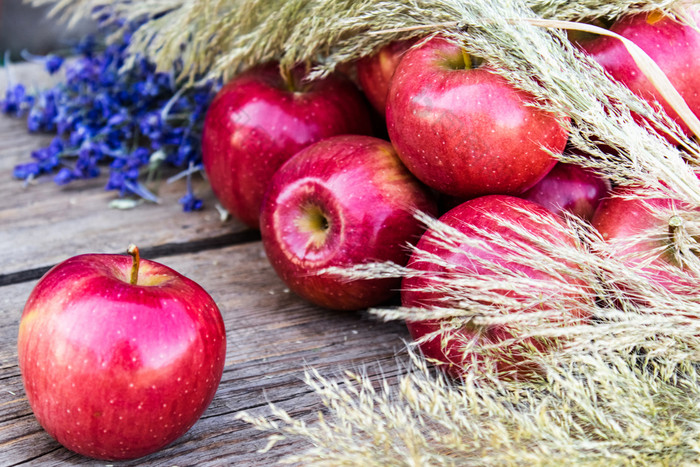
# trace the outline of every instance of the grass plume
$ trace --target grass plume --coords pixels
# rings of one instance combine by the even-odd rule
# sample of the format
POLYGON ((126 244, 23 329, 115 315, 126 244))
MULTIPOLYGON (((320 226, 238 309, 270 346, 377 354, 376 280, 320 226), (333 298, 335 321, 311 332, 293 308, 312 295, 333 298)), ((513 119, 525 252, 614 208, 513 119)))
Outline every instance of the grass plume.
POLYGON ((693 465, 700 456, 697 424, 687 418, 689 410, 696 408, 699 394, 696 368, 683 367, 682 378, 670 378, 666 375, 679 372, 659 364, 644 365, 618 355, 597 356, 583 355, 567 366, 551 367, 543 384, 535 385, 501 381, 489 374, 474 375, 457 384, 432 371, 423 359, 409 350, 408 364, 395 381, 382 380, 372 383, 363 373, 347 372, 342 376, 330 379, 311 369, 306 372, 306 383, 315 390, 333 417, 308 424, 289 418, 286 413, 273 407, 273 417, 257 418, 244 414, 240 417, 262 429, 281 433, 282 437, 307 441, 311 446, 298 455, 287 458, 287 462, 308 465, 559 465, 565 462, 575 465, 693 465))

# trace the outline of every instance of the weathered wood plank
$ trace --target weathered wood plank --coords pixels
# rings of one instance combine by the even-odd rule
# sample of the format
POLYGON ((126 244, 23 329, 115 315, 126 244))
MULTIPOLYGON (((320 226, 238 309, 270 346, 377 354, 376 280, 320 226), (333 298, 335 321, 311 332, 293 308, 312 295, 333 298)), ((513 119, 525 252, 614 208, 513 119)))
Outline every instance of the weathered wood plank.
MULTIPOLYGON (((311 365, 327 376, 339 375, 343 369, 363 369, 375 378, 390 377, 397 369, 397 354, 403 351, 403 340, 409 336, 401 323, 377 323, 362 313, 334 312, 311 306, 289 292, 270 267, 259 242, 169 257, 163 262, 200 283, 214 298, 221 309, 227 329, 227 357, 225 371, 215 399, 200 421, 182 438, 165 449, 146 458, 142 462, 163 465, 268 465, 283 455, 300 450, 298 443, 284 442, 266 454, 257 452, 266 445, 265 435, 235 417, 243 409, 255 414, 268 414, 267 403, 271 402, 309 421, 315 418, 315 412, 321 409, 320 401, 302 381, 304 370, 311 365)), ((21 309, 34 283, 28 282, 0 287, 0 432, 0 465, 12 465, 29 461, 42 464, 85 465, 95 462, 72 454, 60 447, 41 429, 31 413, 21 385, 16 356, 16 336, 21 309)))
MULTIPOLYGON (((27 89, 44 88, 59 82, 64 79, 63 69, 52 75, 48 73, 43 65, 39 63, 18 62, 16 63, 10 63, 9 67, 0 67, 2 74, 0 74, 0 91, 3 95, 10 84, 22 83, 27 89)), ((74 60, 70 58, 67 60, 74 60)))

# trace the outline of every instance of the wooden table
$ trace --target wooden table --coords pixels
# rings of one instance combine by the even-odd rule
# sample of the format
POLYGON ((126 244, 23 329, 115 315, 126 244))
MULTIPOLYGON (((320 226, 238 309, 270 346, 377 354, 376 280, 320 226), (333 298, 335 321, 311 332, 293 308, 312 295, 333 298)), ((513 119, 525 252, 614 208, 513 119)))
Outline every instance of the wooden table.
MULTIPOLYGON (((397 371, 397 354, 402 354, 408 334, 402 323, 379 323, 366 313, 333 312, 312 306, 290 293, 269 266, 257 232, 250 231, 234 220, 222 221, 209 187, 200 181, 196 193, 206 200, 203 211, 185 214, 176 200, 184 193, 184 180, 161 187, 161 205, 145 204, 131 210, 109 209, 108 204, 116 195, 103 189, 105 178, 58 187, 48 179, 27 186, 11 177, 14 165, 28 161, 32 150, 48 143, 50 136, 28 135, 24 121, 2 116, 0 120, 0 321, 0 465, 39 464, 103 464, 68 451, 52 439, 38 424, 26 399, 18 367, 16 344, 19 320, 25 301, 36 282, 51 266, 71 256, 88 252, 123 253, 131 241, 139 246, 144 257, 162 262, 198 282, 212 295, 222 311, 227 331, 227 357, 223 377, 211 406, 189 432, 163 450, 131 464, 185 465, 266 465, 305 447, 305 440, 284 441, 267 453, 257 452, 265 446, 267 435, 235 417, 242 410, 257 416, 270 414, 268 403, 273 403, 299 418, 312 421, 323 408, 318 396, 302 381, 305 369, 312 366, 328 377, 361 368, 374 378, 389 377, 397 371)), ((34 66, 18 66, 13 70, 20 82, 45 81, 34 66)))

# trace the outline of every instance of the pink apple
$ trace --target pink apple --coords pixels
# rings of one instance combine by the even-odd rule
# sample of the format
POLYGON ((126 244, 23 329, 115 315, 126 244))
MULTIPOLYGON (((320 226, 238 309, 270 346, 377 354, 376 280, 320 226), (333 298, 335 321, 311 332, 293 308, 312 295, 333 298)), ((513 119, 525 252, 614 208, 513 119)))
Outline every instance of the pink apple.
POLYGON ((631 266, 641 266, 640 272, 648 277, 647 279, 669 290, 683 294, 689 286, 696 290, 696 285, 686 283, 670 269, 662 267, 669 264, 681 266, 674 257, 673 220, 673 210, 687 211, 688 207, 679 201, 667 198, 640 198, 640 187, 618 187, 611 192, 609 197, 603 199, 597 208, 592 220, 592 224, 606 241, 611 244, 615 256, 631 266), (658 216, 666 212, 666 217, 658 216))
POLYGON ((544 178, 533 187, 524 193, 522 197, 540 204, 556 214, 560 214, 567 211, 586 220, 590 221, 596 208, 602 197, 606 195, 610 188, 609 182, 591 171, 575 164, 558 163, 544 178))
MULTIPOLYGON (((556 228, 564 223, 559 217, 534 202, 506 195, 488 195, 467 201, 440 217, 441 222, 465 236, 465 240, 446 244, 434 230, 428 230, 417 244, 417 249, 407 266, 421 274, 406 276, 402 283, 402 304, 407 307, 465 307, 461 297, 470 298, 485 306, 497 304, 501 297, 509 297, 523 304, 528 295, 542 295, 543 301, 523 311, 548 311, 556 315, 547 319, 562 326, 588 321, 591 302, 580 279, 558 275, 508 258, 513 252, 496 243, 493 238, 501 237, 515 245, 515 252, 527 247, 546 253, 541 244, 534 243, 510 225, 499 222, 497 217, 529 232, 543 244, 552 245, 573 246, 574 238, 563 228, 556 228), (547 285, 533 291, 533 285, 529 283, 527 293, 516 290, 494 290, 497 300, 483 294, 474 286, 468 285, 470 281, 488 279, 503 281, 502 277, 482 262, 487 261, 547 285), (426 260, 426 253, 446 263, 442 264, 426 260), (464 279, 463 286, 455 285, 460 279, 464 279), (477 246, 476 241, 483 242, 483 246, 477 246)), ((434 337, 426 337, 419 346, 423 354, 451 376, 460 377, 474 365, 478 370, 484 363, 484 356, 479 350, 486 345, 495 344, 516 337, 512 327, 508 324, 487 326, 475 324, 471 321, 461 327, 434 337)), ((521 345, 507 345, 499 355, 495 370, 501 377, 522 379, 530 377, 538 370, 521 345)), ((441 330, 440 320, 407 322, 409 331, 416 341, 441 330)), ((560 343, 555 338, 522 338, 523 344, 545 353, 560 343)), ((504 313, 513 312, 513 308, 505 308, 504 313)))
POLYGON ((429 186, 448 195, 466 198, 487 194, 521 194, 543 178, 557 161, 549 152, 561 153, 567 141, 569 120, 543 111, 530 105, 531 97, 515 88, 484 64, 479 65, 477 59, 466 58, 461 48, 438 36, 419 47, 408 50, 399 64, 393 77, 387 103, 387 122, 389 135, 401 159, 412 173, 429 186))
POLYGON ((408 259, 408 243, 418 241, 424 226, 412 216, 415 209, 435 215, 435 203, 426 189, 403 166, 390 143, 373 137, 346 135, 323 140, 299 152, 276 173, 265 196, 261 216, 261 231, 264 248, 273 267, 290 289, 307 300, 327 308, 353 310, 375 305, 388 299, 398 291, 400 279, 348 280, 337 275, 318 273, 328 267, 349 267, 375 261, 392 261, 403 266, 408 259))
POLYGON ((29 404, 39 422, 49 434, 68 449, 89 457, 114 460, 134 459, 159 450, 185 433, 199 418, 212 400, 222 375, 226 349, 226 337, 222 317, 213 299, 196 283, 164 265, 148 260, 138 260, 138 250, 131 248, 134 258, 123 255, 89 254, 73 257, 55 266, 37 284, 30 295, 21 318, 18 340, 19 365, 29 404))
POLYGON ((301 149, 328 136, 343 134, 370 134, 372 130, 368 106, 363 96, 350 80, 339 74, 313 82, 304 82, 302 70, 298 68, 292 69, 289 82, 282 77, 278 66, 271 64, 251 69, 236 77, 220 90, 210 106, 205 119, 202 142, 203 164, 214 193, 224 208, 251 227, 258 228, 260 207, 263 195, 274 173, 284 162, 301 149))
POLYGON ((416 43, 416 40, 404 40, 402 41, 394 41, 383 47, 379 51, 372 55, 364 57, 357 62, 357 74, 360 85, 365 94, 372 105, 381 115, 385 115, 387 97, 393 75, 403 55, 410 47, 416 43))
MULTIPOLYGON (((657 12, 626 16, 613 24, 610 30, 630 40, 643 49, 667 76, 673 85, 685 100, 695 115, 700 117, 700 94, 697 90, 700 86, 700 32, 691 26, 682 24, 657 12)), ((651 102, 658 101, 665 110, 679 125, 686 135, 691 136, 691 131, 674 110, 669 106, 656 89, 640 70, 621 41, 611 37, 599 36, 593 39, 580 41, 580 46, 585 50, 614 78, 629 87, 634 93, 651 102)), ((700 21, 700 13, 696 10, 686 10, 696 21, 700 21)))

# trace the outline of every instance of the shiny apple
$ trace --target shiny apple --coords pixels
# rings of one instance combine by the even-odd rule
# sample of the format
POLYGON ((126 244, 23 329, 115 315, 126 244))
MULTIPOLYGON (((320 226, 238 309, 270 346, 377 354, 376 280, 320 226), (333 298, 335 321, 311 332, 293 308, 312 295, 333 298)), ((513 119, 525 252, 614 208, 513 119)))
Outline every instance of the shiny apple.
POLYGON ((547 175, 534 186, 523 194, 522 197, 540 204, 556 214, 561 214, 566 211, 571 213, 585 220, 590 221, 600 201, 610 189, 610 183, 590 170, 574 164, 558 163, 547 175))
POLYGON ((284 162, 301 149, 326 137, 341 134, 371 134, 372 128, 368 106, 362 94, 350 80, 339 73, 310 83, 305 81, 302 68, 293 68, 285 78, 277 65, 269 64, 250 69, 234 78, 217 93, 206 114, 202 139, 202 155, 204 168, 214 193, 221 204, 234 216, 253 228, 259 228, 259 211, 263 195, 274 173, 284 162))
MULTIPOLYGON (((662 70, 696 116, 700 117, 700 95, 697 91, 700 86, 700 32, 691 25, 685 25, 657 12, 652 12, 625 16, 611 25, 610 30, 630 40, 640 47, 662 70)), ((615 38, 606 36, 599 36, 586 40, 579 40, 579 45, 586 51, 615 79, 626 85, 634 93, 651 102, 658 102, 688 136, 692 135, 691 131, 641 71, 621 41, 615 38)), ((697 8, 686 10, 695 21, 700 21, 700 13, 697 8)))
POLYGON ((685 221, 680 213, 689 211, 690 207, 678 200, 664 197, 645 197, 638 186, 615 188, 609 196, 603 199, 593 215, 592 224, 611 246, 613 255, 631 267, 635 267, 643 277, 643 283, 650 281, 676 293, 687 294, 689 290, 695 290, 697 285, 687 283, 667 265, 682 267, 678 260, 674 235, 674 231, 682 226, 685 221))
POLYGON ((387 102, 386 115, 389 136, 401 159, 412 173, 423 182, 436 190, 452 196, 470 198, 486 194, 521 194, 543 178, 556 163, 552 153, 561 154, 568 138, 568 118, 548 113, 531 105, 532 97, 516 89, 487 65, 465 54, 461 48, 437 36, 419 47, 412 48, 405 53, 393 76, 387 102))
POLYGON ((135 459, 157 451, 181 436, 197 421, 212 400, 221 378, 225 359, 226 339, 222 316, 214 301, 202 287, 168 267, 152 261, 139 260, 137 249, 130 248, 132 255, 87 254, 73 257, 55 266, 36 284, 27 301, 21 318, 18 340, 19 365, 28 401, 38 421, 47 432, 66 448, 92 458, 114 460, 135 459))
MULTIPOLYGON (((513 252, 494 241, 499 237, 513 244, 514 252, 526 247, 547 254, 541 244, 569 246, 575 241, 569 232, 562 227, 563 221, 547 209, 531 201, 505 195, 489 195, 469 200, 438 218, 444 225, 455 230, 465 237, 464 241, 454 234, 450 243, 439 240, 445 236, 429 229, 422 237, 407 266, 418 273, 403 278, 401 296, 402 304, 407 307, 434 308, 464 307, 470 300, 485 306, 500 302, 500 297, 509 298, 521 303, 534 293, 532 284, 528 284, 527 294, 522 289, 494 290, 491 296, 485 295, 475 286, 469 285, 470 281, 488 279, 504 281, 492 267, 486 267, 484 261, 547 285, 536 290, 544 299, 530 308, 529 304, 517 312, 548 311, 554 315, 546 319, 563 326, 586 322, 590 317, 590 301, 583 282, 578 278, 548 272, 513 259, 513 252), (517 230, 522 229, 539 239, 539 245, 517 230), (464 280, 460 286, 456 285, 460 279, 464 280)), ((538 372, 538 367, 528 357, 528 346, 544 353, 551 350, 562 341, 552 338, 518 337, 510 324, 480 325, 470 320, 457 329, 443 330, 440 320, 406 322, 412 337, 419 343, 421 352, 448 374, 457 378, 474 369, 483 371, 486 360, 481 350, 486 346, 514 339, 512 344, 508 343, 499 348, 494 370, 501 378, 528 379, 538 372)), ((514 308, 504 308, 503 313, 514 313, 514 308)))
POLYGON ((418 241, 424 227, 413 215, 415 209, 434 215, 436 210, 435 203, 427 189, 405 169, 390 143, 373 137, 346 135, 323 140, 301 151, 281 167, 274 177, 264 199, 261 214, 261 236, 266 253, 275 270, 292 291, 315 304, 332 309, 356 310, 384 302, 397 293, 400 279, 349 280, 338 275, 321 273, 324 269, 332 267, 349 267, 375 261, 390 261, 402 265, 408 260, 408 244, 418 241))
POLYGON ((357 76, 361 87, 369 101, 372 105, 381 115, 385 115, 387 97, 393 75, 403 55, 411 46, 415 44, 416 40, 404 40, 392 42, 381 48, 378 52, 358 60, 356 67, 357 69, 357 76))

